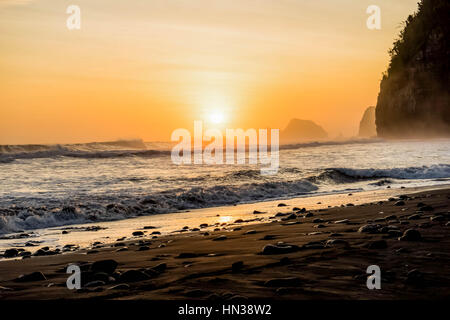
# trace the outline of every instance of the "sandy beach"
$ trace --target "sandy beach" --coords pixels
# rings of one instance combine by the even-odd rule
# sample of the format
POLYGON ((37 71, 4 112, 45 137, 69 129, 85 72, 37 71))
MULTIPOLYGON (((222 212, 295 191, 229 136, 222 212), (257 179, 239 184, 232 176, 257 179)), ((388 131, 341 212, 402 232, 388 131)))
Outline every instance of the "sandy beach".
MULTIPOLYGON (((84 299, 94 297, 104 299, 141 299, 158 300, 169 299, 234 300, 260 298, 283 300, 311 299, 444 299, 450 297, 450 251, 449 228, 450 191, 448 187, 430 188, 420 190, 412 189, 381 190, 365 194, 346 194, 294 199, 206 209, 209 216, 215 216, 203 225, 201 219, 188 221, 199 225, 187 224, 184 232, 158 234, 158 229, 144 229, 143 222, 133 225, 137 228, 129 231, 128 237, 112 238, 75 249, 69 245, 63 253, 50 248, 33 248, 31 257, 0 260, 0 299, 84 299), (69 290, 66 285, 67 275, 66 270, 69 264, 77 264, 82 270, 82 290, 69 290), (366 285, 367 275, 366 270, 371 264, 381 267, 381 290, 369 290, 366 285)), ((188 213, 204 216, 199 209, 188 213)))

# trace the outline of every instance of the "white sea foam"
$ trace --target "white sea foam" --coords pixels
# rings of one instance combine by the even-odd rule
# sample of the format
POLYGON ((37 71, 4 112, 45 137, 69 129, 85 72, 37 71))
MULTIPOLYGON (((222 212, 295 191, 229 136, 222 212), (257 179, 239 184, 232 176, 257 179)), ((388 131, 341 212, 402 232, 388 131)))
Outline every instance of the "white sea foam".
POLYGON ((343 192, 347 190, 372 190, 392 185, 432 185, 446 182, 450 177, 450 144, 448 140, 433 141, 352 143, 342 144, 302 145, 296 148, 287 148, 280 151, 280 169, 277 175, 268 177, 261 175, 257 165, 187 166, 175 166, 170 161, 167 145, 132 143, 126 142, 56 146, 1 147, 0 160, 13 156, 14 162, 0 161, 0 234, 16 231, 67 225, 77 223, 123 219, 140 215, 158 214, 182 210, 218 206, 280 198, 314 195, 318 193, 343 192), (59 156, 45 158, 43 153, 54 153, 59 156), (151 156, 153 151, 159 156, 151 156), (35 157, 38 152, 43 157, 35 157))

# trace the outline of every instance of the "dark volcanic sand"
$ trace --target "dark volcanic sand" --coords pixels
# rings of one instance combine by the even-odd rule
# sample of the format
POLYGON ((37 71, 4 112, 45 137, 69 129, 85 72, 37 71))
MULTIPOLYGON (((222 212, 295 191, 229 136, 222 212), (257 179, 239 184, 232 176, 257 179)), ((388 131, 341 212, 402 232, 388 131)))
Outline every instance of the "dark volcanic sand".
MULTIPOLYGON (((107 245, 89 254, 84 251, 18 260, 7 260, 0 262, 0 299, 83 299, 93 297, 108 299, 221 299, 256 298, 287 299, 440 299, 450 297, 450 228, 449 223, 450 189, 413 194, 402 203, 386 200, 381 204, 375 203, 294 214, 289 220, 279 221, 289 215, 277 217, 273 223, 253 225, 242 225, 240 230, 232 231, 239 223, 227 225, 228 230, 216 231, 204 236, 201 231, 187 234, 166 236, 156 239, 140 238, 151 243, 139 245, 137 240, 124 243, 129 250, 117 252, 121 247, 107 245), (111 258, 118 262, 117 270, 109 276, 90 273, 90 281, 100 279, 108 283, 96 282, 93 287, 76 290, 67 290, 65 269, 69 263, 89 263, 111 258), (382 278, 381 290, 369 290, 366 286, 366 268, 370 265, 377 265, 381 268, 382 278), (276 244, 280 241, 294 245, 289 248, 274 248, 284 253, 267 255, 260 254, 266 244, 276 244), (29 274, 38 271, 42 272, 47 280, 20 282, 13 281, 21 274, 29 274), (418 230, 423 238, 419 241, 400 241, 398 236, 408 229, 418 230), (392 216, 389 220, 376 220, 380 227, 373 233, 358 232, 358 229, 376 219, 392 216), (430 206, 432 210, 417 213, 420 202, 430 206), (389 225, 396 226, 398 231, 393 226, 391 234, 381 228, 389 225), (164 271, 161 266, 156 270, 150 268, 162 263, 168 265, 164 271), (128 270, 142 271, 123 275, 128 270), (110 288, 122 283, 126 284, 114 289, 110 288), (326 242, 331 239, 341 239, 345 241, 333 241, 326 242), (345 219, 350 221, 339 223, 334 222, 345 219), (131 281, 142 277, 146 280, 131 281), (303 217, 310 212, 313 216, 303 217)), ((278 207, 280 212, 292 214, 294 205, 278 207)), ((302 208, 300 198, 295 206, 302 208)), ((258 203, 253 206, 258 211, 258 203)))

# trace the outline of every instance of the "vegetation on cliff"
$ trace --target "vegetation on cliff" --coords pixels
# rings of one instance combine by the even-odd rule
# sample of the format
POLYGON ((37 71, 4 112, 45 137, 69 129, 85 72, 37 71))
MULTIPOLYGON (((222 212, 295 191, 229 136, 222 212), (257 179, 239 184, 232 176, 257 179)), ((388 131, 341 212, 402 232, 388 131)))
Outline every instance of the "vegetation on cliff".
POLYGON ((423 0, 419 3, 417 12, 409 16, 404 23, 404 27, 390 51, 391 60, 388 68, 381 82, 376 111, 376 122, 378 135, 382 137, 412 137, 435 136, 450 136, 450 128, 449 61, 450 57, 449 44, 450 14, 450 0, 423 0))

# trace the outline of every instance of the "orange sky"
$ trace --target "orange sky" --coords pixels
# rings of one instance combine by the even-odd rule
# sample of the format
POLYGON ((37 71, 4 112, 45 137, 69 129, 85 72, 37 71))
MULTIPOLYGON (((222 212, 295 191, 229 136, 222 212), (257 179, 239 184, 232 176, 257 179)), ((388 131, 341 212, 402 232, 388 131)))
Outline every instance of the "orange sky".
POLYGON ((212 113, 222 113, 228 128, 284 128, 291 118, 311 119, 320 125, 333 137, 341 133, 347 136, 355 135, 365 107, 376 103, 381 75, 388 63, 388 50, 401 28, 401 22, 416 9, 418 0, 316 0, 126 0, 0 0, 0 144, 47 143, 63 143, 138 138, 169 141, 172 130, 180 127, 191 128, 194 120, 208 119, 212 113), (382 30, 368 30, 366 26, 366 8, 373 4, 381 6, 382 30), (81 7, 81 30, 67 30, 65 9, 73 3, 81 7))

